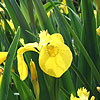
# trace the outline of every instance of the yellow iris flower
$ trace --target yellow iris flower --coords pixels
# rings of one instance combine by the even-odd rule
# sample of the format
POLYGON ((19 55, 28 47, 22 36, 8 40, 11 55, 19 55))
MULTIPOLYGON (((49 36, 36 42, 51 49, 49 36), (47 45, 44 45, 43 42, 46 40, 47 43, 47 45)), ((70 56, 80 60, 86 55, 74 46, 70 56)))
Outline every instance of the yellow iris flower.
MULTIPOLYGON (((70 100, 89 100, 90 91, 87 91, 86 88, 83 87, 83 88, 78 89, 77 93, 78 97, 74 97, 72 93, 70 98, 70 100), (79 98, 78 98, 79 97, 79 98)), ((95 97, 93 96, 90 98, 90 100, 95 100, 95 97)))
POLYGON ((62 36, 60 35, 62 34, 56 33, 52 35, 49 34, 48 31, 41 31, 39 35, 40 39, 39 45, 38 43, 31 43, 24 45, 24 47, 19 48, 17 52, 18 65, 18 69, 20 76, 21 80, 25 80, 28 75, 28 72, 27 65, 24 60, 23 53, 27 51, 34 51, 39 53, 39 63, 40 67, 42 70, 42 71, 51 76, 59 78, 66 70, 70 67, 72 60, 73 56, 72 58, 72 53, 67 45, 64 44, 64 41, 62 36), (39 52, 35 49, 36 47, 39 51, 39 52))
POLYGON ((48 43, 44 46, 42 48, 40 52, 39 59, 39 64, 41 69, 47 74, 51 76, 59 78, 70 66, 72 61, 72 54, 68 46, 64 44, 64 41, 61 35, 56 33, 57 34, 54 34, 50 36, 50 40, 48 40, 48 43))
MULTIPOLYGON (((57 33, 51 35, 47 32, 49 31, 41 31, 39 35, 40 39, 39 45, 37 42, 33 43, 24 44, 24 46, 19 48, 17 51, 18 68, 18 70, 20 77, 21 80, 25 80, 27 78, 28 74, 28 68, 26 62, 24 60, 23 54, 28 51, 34 51, 38 53, 39 53, 39 64, 42 71, 51 76, 58 78, 62 76, 64 72, 66 72, 70 66, 72 62, 73 57, 72 54, 72 53, 69 47, 65 44, 64 45, 64 41, 63 38, 61 34, 57 33), (38 52, 37 50, 38 48, 38 52)), ((2 62, 2 59, 1 60, 2 62)))

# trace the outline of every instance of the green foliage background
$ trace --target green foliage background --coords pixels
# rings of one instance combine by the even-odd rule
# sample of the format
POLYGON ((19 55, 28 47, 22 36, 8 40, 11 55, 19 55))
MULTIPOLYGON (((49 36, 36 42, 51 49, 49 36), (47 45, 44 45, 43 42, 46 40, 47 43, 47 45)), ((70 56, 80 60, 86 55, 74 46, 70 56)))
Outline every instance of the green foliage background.
MULTIPOLYGON (((15 0, 4 0, 6 7, 4 7, 0 2, 0 6, 4 11, 4 13, 0 12, 0 19, 3 19, 5 28, 5 30, 4 31, 1 24, 0 27, 0 51, 8 51, 9 56, 7 58, 4 68, 3 77, 0 90, 0 100, 35 100, 36 96, 34 92, 30 76, 30 68, 29 70, 29 74, 28 78, 24 81, 20 80, 17 68, 16 52, 17 50, 21 45, 19 41, 20 38, 24 38, 26 44, 27 43, 39 42, 38 35, 41 30, 46 30, 47 28, 50 34, 57 33, 61 33, 64 38, 65 42, 70 48, 73 53, 73 60, 72 64, 68 70, 64 74, 61 78, 57 79, 47 75, 43 73, 39 67, 38 60, 38 54, 31 52, 29 52, 25 53, 25 59, 28 65, 29 65, 30 59, 32 58, 35 62, 38 75, 38 79, 40 88, 40 91, 39 100, 69 100, 72 92, 75 96, 78 88, 82 87, 86 87, 89 92, 90 90, 91 94, 89 95, 94 95, 96 98, 96 100, 100 99, 99 93, 96 89, 97 86, 100 86, 100 38, 97 34, 96 30, 100 24, 100 4, 100 0, 72 0, 66 0, 67 5, 69 13, 68 14, 64 13, 61 13, 59 9, 59 5, 61 5, 61 0, 19 0, 19 2, 15 0), (16 36, 14 31, 10 26, 7 21, 8 18, 8 20, 12 19, 16 32, 16 36), (50 17, 47 16, 47 13, 53 9, 53 13, 50 13, 50 17), (98 11, 97 12, 97 16, 95 18, 94 14, 94 10, 98 11), (15 72, 11 72, 11 67, 12 65, 15 72), (21 95, 14 95, 15 93, 19 93, 21 95)), ((3 66, 4 65, 0 65, 2 68, 3 66)))

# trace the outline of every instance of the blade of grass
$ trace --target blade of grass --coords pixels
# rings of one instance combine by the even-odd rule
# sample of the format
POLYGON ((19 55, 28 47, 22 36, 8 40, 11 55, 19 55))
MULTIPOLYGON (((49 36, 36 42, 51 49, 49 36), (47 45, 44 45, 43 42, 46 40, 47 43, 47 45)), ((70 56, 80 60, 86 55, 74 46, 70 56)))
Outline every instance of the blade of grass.
MULTIPOLYGON (((24 0, 20 0, 20 9, 24 16, 29 26, 30 23, 30 20, 28 10, 26 4, 22 1, 24 0)), ((29 2, 30 2, 30 1, 29 0, 29 2)), ((31 5, 30 4, 30 6, 31 6, 31 5)))
POLYGON ((52 25, 49 19, 43 6, 40 0, 36 1, 38 0, 33 0, 34 7, 35 7, 38 19, 40 23, 41 29, 44 30, 48 29, 49 33, 52 33, 50 34, 54 33, 54 30, 52 25))
POLYGON ((71 25, 73 29, 77 35, 79 39, 81 38, 82 28, 81 21, 79 17, 76 13, 75 9, 71 0, 66 0, 68 7, 68 12, 69 10, 68 16, 70 17, 71 21, 71 25))
POLYGON ((11 28, 7 21, 6 20, 6 19, 2 13, 0 11, 0 14, 2 17, 9 31, 11 32, 12 36, 13 38, 15 34, 14 32, 11 28))
POLYGON ((33 7, 33 3, 32 0, 27 0, 28 13, 29 13, 30 20, 32 31, 34 34, 35 36, 36 34, 36 27, 34 17, 33 7))
POLYGON ((28 88, 27 84, 25 84, 25 82, 20 80, 19 76, 16 74, 12 72, 11 74, 14 81, 16 87, 20 95, 21 100, 35 100, 35 98, 31 90, 31 89, 28 88))
POLYGON ((8 52, 7 60, 6 60, 3 74, 3 78, 1 83, 0 94, 0 100, 7 100, 9 85, 10 75, 11 71, 11 67, 13 63, 13 61, 16 51, 18 43, 19 37, 20 39, 20 28, 18 28, 17 33, 14 38, 14 39, 11 44, 9 49, 8 52))
MULTIPOLYGON (((96 28, 96 24, 94 15, 93 11, 92 2, 91 0, 86 1, 88 0, 82 0, 82 12, 83 26, 82 39, 82 43, 84 47, 87 51, 93 62, 96 66, 97 69, 100 73, 100 63, 99 59, 100 59, 98 52, 99 52, 98 49, 97 39, 96 28), (92 36, 91 37, 91 38, 88 37, 92 36), (94 44, 94 48, 93 46, 94 44)), ((90 76, 92 75, 91 68, 89 68, 89 64, 87 63, 85 58, 83 54, 81 53, 83 52, 80 52, 79 59, 79 69, 83 74, 88 81, 91 86, 93 84, 92 80, 94 79, 90 76)), ((83 86, 81 85, 83 84, 79 83, 79 79, 78 82, 78 87, 83 86)))
POLYGON ((3 44, 4 48, 5 46, 5 51, 8 51, 10 44, 7 38, 7 37, 2 29, 0 29, 0 39, 3 44))
POLYGON ((19 25, 21 28, 21 38, 25 38, 24 39, 26 43, 29 42, 33 42, 34 41, 34 37, 30 36, 31 35, 27 33, 26 30, 31 31, 29 26, 27 22, 20 9, 16 1, 17 0, 6 0, 8 1, 4 0, 6 6, 9 12, 9 14, 11 17, 15 27, 16 30, 19 25), (19 15, 20 15, 20 16, 19 17, 19 15))

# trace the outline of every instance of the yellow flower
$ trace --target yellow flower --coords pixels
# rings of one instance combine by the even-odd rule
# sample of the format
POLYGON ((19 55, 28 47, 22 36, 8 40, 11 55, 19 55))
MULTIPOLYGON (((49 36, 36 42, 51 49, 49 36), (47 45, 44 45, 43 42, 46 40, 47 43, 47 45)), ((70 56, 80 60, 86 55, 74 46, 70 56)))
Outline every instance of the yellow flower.
POLYGON ((58 33, 56 33, 52 35, 49 34, 48 31, 41 31, 39 35, 40 39, 39 45, 38 43, 29 43, 24 45, 24 47, 20 47, 17 52, 18 66, 18 70, 20 77, 21 80, 25 80, 28 75, 28 70, 27 65, 24 60, 23 53, 29 51, 34 51, 38 53, 39 53, 39 63, 40 67, 42 70, 42 71, 51 76, 59 78, 65 71, 67 71, 71 64, 73 57, 72 58, 72 53, 67 45, 64 44, 64 41, 62 35, 58 33), (39 52, 35 49, 36 47, 39 51, 39 52))
POLYGON ((79 97, 82 97, 83 95, 88 98, 90 94, 90 92, 87 92, 86 88, 83 87, 83 88, 78 89, 77 94, 79 97))
POLYGON ((2 74, 4 70, 1 66, 0 68, 0 85, 1 87, 1 83, 3 75, 2 74))
POLYGON ((64 11, 67 15, 68 13, 68 9, 66 5, 66 1, 64 0, 62 0, 62 3, 59 7, 62 14, 63 12, 64 11))
POLYGON ((96 30, 98 35, 100 36, 100 25, 96 30))
POLYGON ((63 39, 61 35, 56 33, 56 34, 51 35, 50 38, 50 39, 46 45, 42 47, 42 48, 39 55, 39 63, 40 67, 43 71, 44 72, 49 75, 57 78, 61 77, 62 74, 66 71, 67 71, 71 64, 73 56, 72 58, 72 54, 68 46, 64 44, 64 43, 63 39))
POLYGON ((6 60, 8 53, 9 52, 0 52, 0 64, 4 62, 6 60))
MULTIPOLYGON (((83 88, 78 89, 77 94, 79 98, 73 96, 73 94, 71 94, 70 99, 71 100, 89 100, 90 91, 89 92, 86 90, 87 89, 83 87, 83 88)), ((90 99, 91 100, 95 100, 95 97, 93 95, 90 99)))

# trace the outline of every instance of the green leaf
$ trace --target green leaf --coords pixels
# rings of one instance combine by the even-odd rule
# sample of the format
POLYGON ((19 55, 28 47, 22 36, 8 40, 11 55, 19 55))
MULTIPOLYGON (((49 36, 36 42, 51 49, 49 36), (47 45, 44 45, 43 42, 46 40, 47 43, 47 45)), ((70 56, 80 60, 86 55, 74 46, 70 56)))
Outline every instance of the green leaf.
POLYGON ((11 71, 11 67, 13 63, 13 61, 16 51, 18 43, 18 41, 20 37, 20 29, 18 28, 17 32, 12 42, 8 51, 8 53, 7 60, 6 60, 3 74, 3 78, 1 83, 0 94, 0 100, 7 100, 9 85, 10 75, 11 71))
POLYGON ((61 22, 62 21, 65 21, 65 26, 67 26, 68 30, 69 28, 70 33, 73 37, 74 39, 77 43, 79 47, 85 58, 88 63, 90 68, 91 68, 92 71, 94 76, 95 76, 95 78, 100 86, 100 74, 97 69, 91 58, 87 52, 83 45, 75 33, 72 29, 70 25, 69 24, 60 13, 58 9, 56 7, 51 0, 48 0, 51 2, 59 16, 63 17, 62 18, 61 22))
MULTIPOLYGON (((47 12, 48 12, 52 9, 54 8, 50 2, 47 2, 47 3, 43 5, 46 11, 47 12)), ((53 1, 56 6, 60 4, 61 4, 61 2, 55 1, 53 1)))
POLYGON ((14 92, 11 90, 10 86, 9 88, 7 100, 18 100, 18 98, 15 94, 14 96, 14 92))
POLYGON ((4 32, 4 30, 3 32, 1 28, 0 31, 0 39, 3 44, 4 48, 5 46, 5 51, 8 51, 10 44, 6 35, 4 32))
POLYGON ((79 17, 76 13, 75 9, 71 0, 66 0, 68 7, 68 11, 69 11, 68 15, 71 20, 71 25, 73 29, 77 35, 80 40, 82 32, 82 27, 80 18, 79 17))
POLYGON ((45 74, 44 73, 44 78, 49 92, 50 98, 52 100, 58 100, 59 98, 59 79, 49 76, 45 74))
POLYGON ((24 38, 24 39, 26 43, 29 42, 33 42, 34 41, 34 37, 33 37, 29 34, 26 32, 26 30, 31 31, 29 26, 26 20, 19 7, 16 1, 17 0, 6 0, 8 1, 4 0, 6 6, 9 12, 9 14, 11 17, 15 27, 16 30, 18 26, 20 26, 22 31, 21 32, 21 37, 24 38))
POLYGON ((34 17, 35 13, 33 11, 33 4, 32 0, 27 0, 27 4, 29 16, 31 25, 32 31, 34 34, 35 36, 36 34, 36 27, 34 17))
POLYGON ((62 76, 60 80, 61 80, 62 85, 61 88, 64 88, 66 90, 71 94, 71 93, 75 94, 75 89, 71 75, 70 71, 69 70, 65 72, 63 76, 62 76), (67 84, 68 84, 68 85, 67 86, 67 84), (62 86, 63 86, 64 87, 62 87, 62 86))
MULTIPOLYGON (((97 38, 96 29, 96 25, 95 18, 93 12, 92 1, 90 0, 82 0, 82 10, 83 26, 82 39, 82 43, 84 47, 87 51, 93 62, 96 66, 95 66, 98 70, 100 73, 100 63, 99 59, 100 59, 98 52, 99 52, 98 49, 97 38), (88 37, 92 36, 91 37, 91 38, 88 37)), ((89 68, 89 64, 87 63, 85 58, 83 54, 81 53, 83 52, 80 52, 79 61, 79 69, 83 74, 88 81, 91 86, 93 84, 92 80, 94 79, 90 76, 93 75, 91 71, 91 68, 89 68)), ((82 85, 78 80, 78 87, 82 86, 82 85)))
POLYGON ((28 88, 27 84, 23 81, 21 81, 18 75, 12 72, 11 74, 14 81, 16 87, 20 95, 21 100, 35 100, 35 98, 31 90, 31 89, 28 88))
MULTIPOLYGON (((28 11, 27 7, 23 1, 24 0, 20 0, 20 9, 26 20, 29 26, 30 23, 30 20, 28 11)), ((29 0, 29 2, 30 2, 30 1, 29 0)))
POLYGON ((46 28, 49 32, 49 33, 53 34, 51 33, 54 33, 54 30, 52 25, 49 19, 43 6, 40 0, 33 0, 34 7, 35 7, 38 19, 40 23, 41 28, 42 30, 46 30, 46 28))

